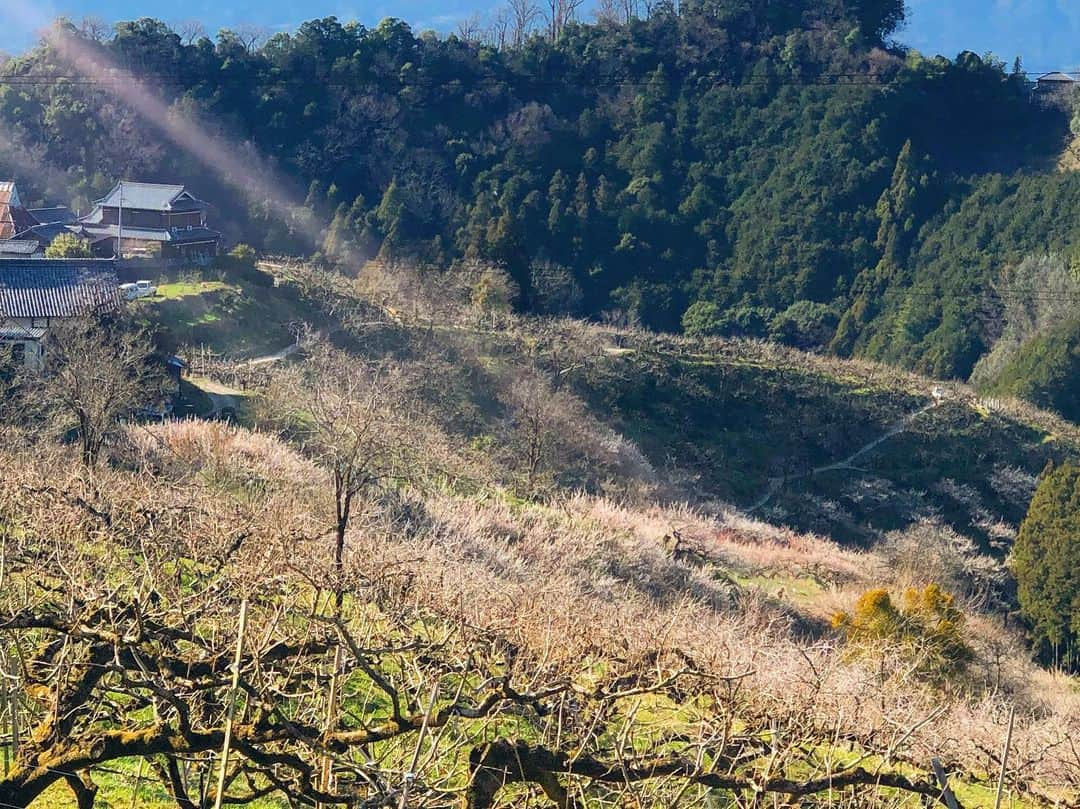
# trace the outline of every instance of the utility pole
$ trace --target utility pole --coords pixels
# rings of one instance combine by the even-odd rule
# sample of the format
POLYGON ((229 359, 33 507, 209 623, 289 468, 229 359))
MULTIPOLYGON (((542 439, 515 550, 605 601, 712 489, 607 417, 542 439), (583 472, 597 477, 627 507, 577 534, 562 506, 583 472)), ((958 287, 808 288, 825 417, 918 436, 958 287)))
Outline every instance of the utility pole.
POLYGON ((997 785, 994 809, 1000 809, 1004 788, 1007 764, 1010 752, 1013 735, 1016 709, 1014 703, 1010 708, 1006 738, 1002 755, 1000 772, 997 785))
POLYGON ((123 212, 123 181, 119 181, 119 196, 118 219, 118 237, 117 241, 116 258, 123 259, 122 244, 123 212))

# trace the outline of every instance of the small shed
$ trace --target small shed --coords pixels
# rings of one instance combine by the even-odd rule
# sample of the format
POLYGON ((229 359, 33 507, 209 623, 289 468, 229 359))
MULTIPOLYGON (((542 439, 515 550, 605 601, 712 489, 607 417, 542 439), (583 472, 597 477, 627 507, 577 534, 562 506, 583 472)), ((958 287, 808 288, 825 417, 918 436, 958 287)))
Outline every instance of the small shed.
POLYGON ((1079 84, 1078 75, 1057 71, 1040 75, 1035 82, 1035 96, 1045 100, 1056 102, 1062 102, 1068 99, 1074 88, 1079 84))

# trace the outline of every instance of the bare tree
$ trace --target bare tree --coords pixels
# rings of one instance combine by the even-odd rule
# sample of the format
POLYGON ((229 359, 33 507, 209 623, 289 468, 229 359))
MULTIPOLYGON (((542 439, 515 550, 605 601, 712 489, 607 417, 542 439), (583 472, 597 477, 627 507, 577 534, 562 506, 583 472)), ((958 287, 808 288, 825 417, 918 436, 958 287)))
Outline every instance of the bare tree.
POLYGON ((493 47, 502 50, 506 47, 508 35, 511 27, 511 17, 510 10, 505 7, 500 7, 495 11, 490 20, 486 36, 486 41, 493 47))
POLYGON ((237 27, 234 31, 238 39, 248 52, 254 53, 265 42, 269 35, 269 29, 265 26, 253 24, 244 24, 237 27))
MULTIPOLYGON (((222 803, 247 804, 266 795, 279 795, 293 805, 397 806, 403 789, 400 774, 419 738, 461 721, 481 723, 515 701, 526 708, 566 689, 562 685, 532 693, 499 676, 490 651, 459 634, 470 648, 462 677, 489 684, 480 691, 436 688, 456 663, 440 649, 451 637, 426 638, 419 619, 384 581, 370 581, 385 597, 386 621, 370 622, 375 603, 364 598, 335 617, 310 600, 311 590, 329 583, 319 572, 318 539, 306 529, 305 506, 288 487, 269 486, 238 501, 194 478, 162 478, 146 467, 135 474, 103 468, 96 478, 79 474, 60 451, 17 459, 2 449, 5 474, 0 482, 0 522, 20 529, 4 532, 4 565, 0 565, 0 625, 2 658, 19 662, 3 671, 5 689, 14 689, 20 744, 13 751, 4 738, 8 765, 0 771, 0 805, 30 806, 53 784, 66 784, 81 809, 93 806, 96 772, 123 758, 140 758, 179 809, 222 803), (373 688, 380 698, 331 729, 324 729, 326 658, 336 656, 341 677, 357 694, 373 688), (207 777, 235 701, 243 701, 230 731, 234 756, 225 763, 224 794, 219 796, 207 777), (339 773, 340 791, 326 791, 314 762, 327 757, 339 773), (246 637, 236 669, 231 660, 238 641, 237 613, 241 600, 248 602, 246 637)), ((431 783, 409 783, 417 805, 429 805, 442 792, 435 773, 431 783)), ((453 757, 468 758, 444 742, 443 750, 453 757)), ((457 734, 462 748, 473 734, 457 734)))
POLYGON ((207 32, 205 26, 199 21, 195 19, 188 19, 178 23, 176 27, 176 32, 182 39, 185 45, 190 45, 199 39, 207 36, 207 32))
POLYGON ((548 0, 548 34, 553 42, 557 40, 566 26, 576 18, 577 11, 583 4, 584 0, 548 0))
MULTIPOLYGON (((118 761, 140 759, 179 809, 223 803, 249 804, 271 795, 290 805, 460 807, 488 809, 515 784, 536 785, 557 808, 604 800, 622 805, 706 807, 719 792, 739 806, 765 805, 758 795, 825 796, 836 806, 889 806, 884 788, 942 801, 941 788, 909 762, 893 764, 890 738, 910 737, 913 728, 901 725, 872 749, 887 751, 823 764, 819 750, 838 741, 837 722, 813 714, 821 695, 773 701, 763 718, 753 711, 740 684, 754 672, 706 671, 684 651, 663 650, 654 636, 643 656, 636 641, 608 656, 594 643, 584 662, 551 653, 564 639, 518 631, 514 620, 493 617, 483 594, 470 588, 468 559, 431 568, 412 546, 400 559, 379 550, 394 541, 392 532, 380 535, 344 582, 352 596, 335 616, 316 595, 328 585, 318 527, 311 522, 305 482, 276 480, 280 467, 245 467, 246 484, 238 488, 183 464, 166 473, 151 458, 89 477, 65 462, 64 449, 17 456, 0 446, 0 516, 5 564, 0 567, 0 631, 8 666, 2 682, 16 693, 20 743, 0 777, 0 804, 30 807, 53 784, 65 785, 81 809, 92 807, 98 775, 124 779, 118 761), (351 709, 325 727, 327 658, 335 657, 344 693, 354 694, 351 709), (675 730, 646 724, 642 703, 693 707, 675 730), (231 714, 233 758, 215 762, 231 714), (332 785, 320 778, 319 759, 329 760, 336 776, 332 785), (220 765, 225 772, 222 794, 206 775, 220 765), (246 602, 245 644, 237 615, 246 602), (438 598, 445 578, 450 599, 438 598)), ((226 444, 204 458, 222 473, 237 464, 235 448, 226 444)), ((601 615, 579 615, 599 624, 574 644, 604 632, 601 615)), ((506 588, 496 587, 489 603, 507 605, 506 588)), ((424 546, 456 545, 450 537, 434 535, 424 546)), ((163 427, 187 434, 206 424, 163 427)))
POLYGON ((566 390, 553 388, 542 375, 529 371, 523 371, 507 379, 506 397, 507 411, 503 427, 503 433, 508 465, 521 473, 525 492, 530 496, 536 496, 549 488, 551 475, 560 466, 558 452, 567 446, 567 439, 581 432, 584 410, 580 401, 566 390))
POLYGON ((515 47, 520 47, 532 30, 536 22, 540 17, 540 10, 532 0, 509 0, 509 8, 511 31, 511 39, 515 47))
POLYGON ((598 22, 603 23, 612 23, 620 21, 620 16, 618 10, 618 0, 598 0, 594 13, 598 22))
POLYGON ((81 460, 88 466, 95 465, 105 444, 120 431, 122 418, 142 408, 158 404, 163 394, 163 375, 153 362, 153 347, 149 334, 112 315, 104 317, 88 316, 56 321, 51 326, 44 342, 45 373, 31 367, 21 372, 20 399, 25 407, 24 413, 44 417, 61 435, 73 432, 79 442, 81 460))
POLYGON ((637 16, 638 10, 638 0, 599 0, 595 10, 595 16, 599 22, 627 24, 637 16))
POLYGON ((459 21, 457 28, 459 38, 465 42, 471 44, 477 44, 481 39, 483 35, 483 22, 479 13, 474 13, 468 17, 459 21))
MULTIPOLYGON (((343 575, 347 537, 354 512, 381 487, 389 486, 406 474, 407 460, 406 421, 410 418, 398 397, 398 381, 387 368, 355 359, 323 343, 315 343, 310 349, 305 363, 282 370, 272 378, 266 391, 267 416, 289 437, 297 441, 304 452, 328 472, 332 486, 334 551, 333 559, 336 575, 343 575)), ((335 600, 339 610, 343 597, 342 588, 337 586, 335 600)))
POLYGON ((111 26, 102 18, 95 15, 84 16, 79 25, 79 33, 86 38, 99 43, 106 41, 111 36, 111 26))

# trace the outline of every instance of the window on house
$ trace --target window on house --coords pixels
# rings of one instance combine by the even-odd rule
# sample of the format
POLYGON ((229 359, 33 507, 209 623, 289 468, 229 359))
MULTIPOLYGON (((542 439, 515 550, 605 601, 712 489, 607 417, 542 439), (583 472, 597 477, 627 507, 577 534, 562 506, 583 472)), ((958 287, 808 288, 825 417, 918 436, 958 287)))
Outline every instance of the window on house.
POLYGON ((16 367, 25 363, 26 347, 25 343, 19 342, 11 344, 11 356, 12 362, 16 367))

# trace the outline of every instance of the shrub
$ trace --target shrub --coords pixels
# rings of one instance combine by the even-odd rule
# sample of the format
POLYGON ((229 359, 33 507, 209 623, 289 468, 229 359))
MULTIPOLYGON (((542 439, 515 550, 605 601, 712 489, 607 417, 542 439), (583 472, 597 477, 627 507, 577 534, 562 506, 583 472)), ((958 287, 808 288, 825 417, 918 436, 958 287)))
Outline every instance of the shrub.
POLYGON ((690 305, 682 317, 682 325, 685 333, 689 336, 694 337, 715 336, 721 334, 724 326, 724 320, 719 306, 712 301, 698 300, 690 305))
POLYGON ((833 626, 841 632, 855 651, 894 649, 912 663, 916 673, 933 681, 944 680, 965 670, 973 655, 964 638, 965 615, 955 604, 953 598, 934 583, 922 588, 910 588, 904 592, 900 606, 895 605, 888 591, 883 588, 869 590, 859 598, 852 613, 840 612, 833 617, 833 626))
POLYGON ((218 256, 214 265, 227 276, 250 283, 256 286, 270 287, 274 285, 273 276, 259 269, 257 265, 257 253, 251 246, 241 243, 225 254, 218 256))
POLYGON ((496 327, 500 317, 506 316, 512 312, 514 302, 518 295, 518 289, 508 273, 498 267, 486 267, 479 270, 479 276, 472 286, 470 297, 478 318, 483 322, 490 320, 492 328, 496 327))
POLYGON ((49 245, 44 252, 46 258, 89 258, 93 255, 87 242, 71 233, 60 233, 49 245))
POLYGON ((773 340, 804 349, 820 348, 829 344, 835 334, 839 318, 833 307, 822 303, 804 300, 797 302, 773 318, 769 326, 769 336, 773 340))
POLYGON ((532 287, 533 307, 538 313, 552 315, 576 315, 580 313, 584 298, 583 291, 569 268, 549 262, 534 262, 530 269, 532 287))
POLYGON ((709 301, 697 301, 690 306, 683 315, 682 322, 684 332, 690 337, 723 336, 763 338, 769 334, 771 324, 776 317, 776 311, 768 307, 742 306, 728 310, 721 309, 717 304, 709 301))
POLYGON ((888 533, 880 549, 891 570, 906 584, 924 585, 932 583, 937 584, 960 596, 967 603, 985 607, 989 605, 1005 608, 1008 573, 1003 563, 982 552, 972 539, 935 520, 922 520, 902 530, 888 533))
POLYGON ((241 266, 254 268, 256 266, 257 254, 254 248, 244 243, 239 243, 226 255, 232 259, 236 266, 241 266))

